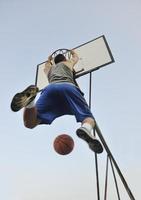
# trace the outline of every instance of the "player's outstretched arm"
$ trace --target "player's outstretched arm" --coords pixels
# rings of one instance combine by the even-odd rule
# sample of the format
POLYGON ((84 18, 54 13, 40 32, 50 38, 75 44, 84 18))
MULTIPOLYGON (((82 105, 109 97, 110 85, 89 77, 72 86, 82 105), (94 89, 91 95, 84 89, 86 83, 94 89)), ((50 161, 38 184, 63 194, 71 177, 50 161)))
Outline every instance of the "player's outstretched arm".
POLYGON ((77 54, 74 50, 70 50, 70 51, 72 55, 71 61, 72 60, 74 65, 78 62, 79 58, 77 54))
POLYGON ((52 62, 52 56, 49 56, 48 59, 45 64, 44 73, 47 74, 48 74, 49 71, 52 65, 51 60, 52 62))

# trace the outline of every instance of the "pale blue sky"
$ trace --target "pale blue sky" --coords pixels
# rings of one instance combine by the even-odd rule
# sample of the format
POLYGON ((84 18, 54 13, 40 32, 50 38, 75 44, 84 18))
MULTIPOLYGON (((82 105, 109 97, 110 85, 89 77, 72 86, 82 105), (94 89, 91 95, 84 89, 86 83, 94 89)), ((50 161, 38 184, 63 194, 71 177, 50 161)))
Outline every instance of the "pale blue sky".
MULTIPOLYGON (((104 34, 109 44, 116 62, 93 73, 93 81, 92 110, 106 140, 124 175, 136 199, 139 199, 141 195, 140 187, 141 167, 141 134, 141 108, 140 104, 141 100, 140 88, 141 82, 141 60, 140 62, 141 42, 141 2, 138 0, 123 0, 113 1, 87 0, 82 1, 78 0, 67 1, 63 0, 58 1, 44 0, 26 0, 22 1, 14 0, 0 0, 0 67, 1 109, 0 146, 0 198, 4 200, 45 200, 49 199, 56 200, 75 200, 92 200, 96 197, 94 157, 85 143, 75 136, 75 131, 79 126, 73 117, 67 116, 58 119, 50 126, 40 126, 33 130, 26 129, 23 125, 22 120, 22 111, 18 113, 11 112, 10 107, 11 99, 15 93, 34 83, 36 71, 36 65, 46 59, 51 52, 59 48, 72 48, 97 37, 104 34), (71 135, 75 142, 75 147, 73 152, 67 156, 60 156, 55 153, 52 146, 53 141, 56 136, 62 133, 67 133, 71 135)), ((88 101, 88 86, 89 76, 86 75, 78 80, 81 88, 85 93, 86 98, 88 101)), ((105 153, 99 156, 101 171, 101 187, 104 181, 105 159, 105 153)), ((112 189, 109 200, 113 200, 114 196, 112 189)), ((128 196, 124 196, 123 199, 128 200, 128 196)))

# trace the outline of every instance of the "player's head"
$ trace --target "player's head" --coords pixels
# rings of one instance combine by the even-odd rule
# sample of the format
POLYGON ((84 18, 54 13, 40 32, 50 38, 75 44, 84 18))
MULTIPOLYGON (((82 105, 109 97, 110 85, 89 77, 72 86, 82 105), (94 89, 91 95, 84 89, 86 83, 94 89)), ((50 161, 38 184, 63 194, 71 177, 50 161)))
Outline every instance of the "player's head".
POLYGON ((66 61, 66 57, 62 54, 58 54, 54 59, 55 64, 60 63, 58 62, 66 61))

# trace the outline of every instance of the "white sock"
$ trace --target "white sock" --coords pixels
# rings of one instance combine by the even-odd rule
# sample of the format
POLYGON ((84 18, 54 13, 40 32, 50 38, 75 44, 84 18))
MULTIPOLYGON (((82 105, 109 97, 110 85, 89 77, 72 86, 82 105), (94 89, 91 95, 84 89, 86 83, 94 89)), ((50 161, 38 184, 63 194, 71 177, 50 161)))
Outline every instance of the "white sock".
POLYGON ((82 127, 86 128, 90 133, 91 133, 91 132, 93 128, 89 123, 85 123, 81 125, 83 126, 82 127))
POLYGON ((31 101, 27 106, 24 107, 26 108, 30 108, 28 109, 35 107, 35 100, 31 101))

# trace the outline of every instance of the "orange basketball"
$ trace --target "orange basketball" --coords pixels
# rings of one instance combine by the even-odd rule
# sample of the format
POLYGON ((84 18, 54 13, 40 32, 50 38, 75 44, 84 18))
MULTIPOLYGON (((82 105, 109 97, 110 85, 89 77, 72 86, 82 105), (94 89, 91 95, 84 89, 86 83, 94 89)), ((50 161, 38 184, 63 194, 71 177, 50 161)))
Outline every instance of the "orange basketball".
POLYGON ((66 134, 62 134, 62 135, 57 136, 54 141, 54 144, 53 145, 56 152, 61 155, 66 155, 68 154, 73 150, 74 146, 74 142, 72 138, 71 136, 70 138, 70 136, 66 134))

